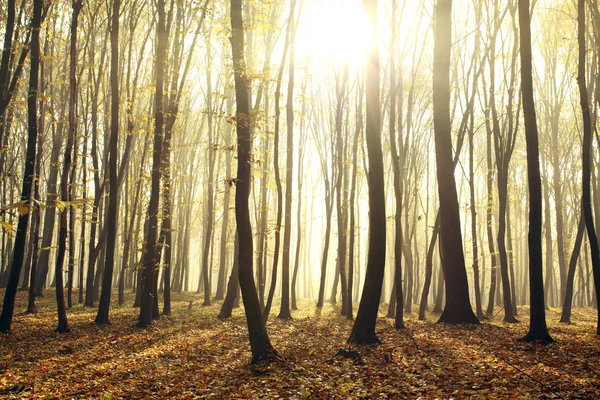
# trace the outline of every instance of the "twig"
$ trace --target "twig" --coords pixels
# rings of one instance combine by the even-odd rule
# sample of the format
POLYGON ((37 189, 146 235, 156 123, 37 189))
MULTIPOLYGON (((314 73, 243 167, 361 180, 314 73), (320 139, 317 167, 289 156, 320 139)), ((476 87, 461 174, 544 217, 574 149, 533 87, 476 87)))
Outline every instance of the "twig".
POLYGON ((425 352, 419 347, 416 340, 414 337, 407 328, 403 330, 405 331, 405 333, 410 337, 413 342, 414 345, 417 350, 423 353, 425 352))
POLYGON ((524 371, 512 363, 505 359, 497 356, 497 358, 498 358, 503 361, 507 364, 515 369, 522 374, 528 377, 532 380, 536 382, 540 385, 544 387, 548 390, 554 394, 559 398, 565 400, 563 399, 565 398, 555 391, 548 385, 542 382, 533 376, 524 371))

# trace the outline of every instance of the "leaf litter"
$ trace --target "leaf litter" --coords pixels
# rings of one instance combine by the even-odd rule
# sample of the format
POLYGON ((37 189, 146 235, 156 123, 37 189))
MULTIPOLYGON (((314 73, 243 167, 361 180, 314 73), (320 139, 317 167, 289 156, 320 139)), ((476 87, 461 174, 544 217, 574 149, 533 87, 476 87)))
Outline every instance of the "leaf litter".
MULTIPOLYGON (((168 398, 233 399, 385 399, 406 398, 537 399, 600 398, 600 339, 595 333, 596 311, 591 309, 573 309, 572 324, 559 324, 559 309, 550 309, 547 315, 549 329, 557 344, 545 345, 516 342, 527 330, 527 308, 520 308, 521 324, 508 324, 497 320, 485 321, 479 326, 436 324, 436 315, 429 315, 427 321, 418 321, 415 314, 406 314, 406 329, 394 330, 392 321, 380 315, 376 330, 382 345, 352 346, 345 343, 353 322, 339 316, 339 308, 329 304, 317 311, 313 301, 300 301, 291 321, 269 319, 268 333, 280 356, 270 364, 252 365, 244 314, 241 309, 235 309, 231 320, 217 320, 220 302, 203 308, 192 294, 174 295, 172 316, 162 316, 149 329, 137 329, 135 325, 138 311, 129 306, 133 301, 128 296, 126 306, 111 307, 111 326, 97 326, 93 322, 96 310, 77 305, 69 310, 70 334, 54 333, 56 321, 53 297, 49 291, 46 296, 38 299, 38 313, 33 315, 16 311, 11 333, 0 335, 0 398, 91 398, 106 399, 133 398, 156 399, 168 398)), ((20 292, 17 297, 17 311, 26 309, 26 293, 20 292)))

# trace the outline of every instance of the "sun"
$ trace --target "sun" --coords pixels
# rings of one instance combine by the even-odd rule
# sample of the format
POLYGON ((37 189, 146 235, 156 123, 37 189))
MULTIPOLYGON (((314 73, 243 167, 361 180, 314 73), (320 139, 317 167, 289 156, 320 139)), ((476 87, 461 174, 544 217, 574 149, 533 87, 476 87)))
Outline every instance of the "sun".
POLYGON ((332 64, 347 64, 352 68, 360 68, 364 65, 369 48, 375 44, 375 35, 369 20, 363 9, 362 0, 315 0, 304 4, 300 24, 297 34, 296 48, 298 59, 309 59, 314 63, 318 64, 325 68, 332 64))

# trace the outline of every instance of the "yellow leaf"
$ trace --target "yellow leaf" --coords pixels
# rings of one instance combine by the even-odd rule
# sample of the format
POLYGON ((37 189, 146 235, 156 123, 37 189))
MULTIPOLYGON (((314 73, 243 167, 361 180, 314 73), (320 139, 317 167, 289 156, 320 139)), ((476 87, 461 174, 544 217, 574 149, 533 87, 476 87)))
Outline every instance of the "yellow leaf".
POLYGON ((57 208, 61 211, 64 211, 66 207, 66 204, 63 202, 58 200, 54 200, 54 203, 57 208))
POLYGON ((14 230, 12 226, 9 222, 4 221, 0 221, 0 226, 5 230, 11 235, 14 233, 14 230))
POLYGON ((17 207, 17 211, 20 216, 23 216, 28 214, 30 210, 30 207, 28 203, 24 201, 23 201, 19 203, 17 207))

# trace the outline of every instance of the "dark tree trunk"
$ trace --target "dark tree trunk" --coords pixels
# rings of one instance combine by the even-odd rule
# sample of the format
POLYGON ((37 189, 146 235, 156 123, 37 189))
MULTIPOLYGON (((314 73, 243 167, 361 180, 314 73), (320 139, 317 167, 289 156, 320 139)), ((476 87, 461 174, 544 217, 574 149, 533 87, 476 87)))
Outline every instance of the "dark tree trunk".
POLYGON ((521 340, 539 342, 554 342, 548 332, 546 324, 544 298, 542 266, 542 200, 539 158, 538 132, 533 94, 531 35, 529 0, 519 0, 519 18, 521 54, 521 82, 527 154, 527 165, 529 188, 529 232, 528 236, 529 252, 530 306, 530 320, 529 333, 521 340))
POLYGON ((263 313, 263 320, 267 321, 270 313, 277 280, 277 276, 280 250, 280 236, 283 208, 283 194, 279 164, 279 147, 280 125, 280 103, 282 80, 289 46, 291 30, 291 21, 293 17, 293 9, 290 9, 290 18, 288 22, 281 64, 278 73, 275 94, 275 103, 274 107, 275 115, 273 164, 277 195, 277 212, 276 217, 274 253, 271 281, 267 301, 263 313))
POLYGON ((573 291, 576 268, 579 257, 584 232, 586 227, 585 224, 585 219, 582 212, 578 226, 573 251, 569 262, 567 278, 566 282, 565 299, 563 306, 560 322, 565 323, 570 323, 571 311, 573 299, 573 291))
POLYGON ((282 293, 280 311, 278 318, 283 319, 291 319, 290 304, 290 264, 291 242, 292 224, 291 220, 292 208, 293 176, 294 133, 294 121, 293 98, 294 91, 295 39, 296 29, 294 13, 296 0, 291 0, 290 9, 289 32, 289 75, 287 95, 286 114, 287 135, 286 152, 286 177, 284 230, 282 260, 282 293))
POLYGON ((363 129, 363 112, 362 114, 364 95, 364 84, 361 83, 357 89, 358 97, 355 133, 353 143, 352 165, 354 170, 352 174, 349 203, 350 212, 349 219, 349 238, 348 273, 347 298, 348 300, 347 319, 353 320, 353 302, 354 270, 355 225, 355 204, 357 180, 358 153, 359 137, 363 129))
POLYGON ((488 124, 486 124, 487 130, 486 150, 487 172, 487 195, 486 218, 486 229, 491 262, 490 273, 491 271, 490 285, 488 301, 486 313, 486 317, 490 318, 493 316, 495 300, 497 289, 496 285, 497 279, 497 257, 494 243, 493 230, 492 228, 493 220, 492 212, 493 208, 493 176, 494 172, 492 162, 492 131, 488 124))
MULTIPOLYGON (((208 139, 209 143, 208 150, 208 162, 207 193, 205 198, 206 204, 205 214, 206 220, 202 257, 202 273, 204 297, 203 306, 209 306, 211 303, 211 283, 210 279, 212 275, 212 265, 209 266, 209 254, 211 246, 211 240, 213 229, 214 186, 215 151, 212 149, 213 133, 212 91, 211 86, 212 85, 211 70, 209 65, 207 97, 207 101, 209 109, 208 114, 208 139)), ((210 51, 209 49, 207 62, 210 64, 210 51)), ((200 283, 198 289, 198 294, 200 291, 200 283)))
POLYGON ((83 140, 82 167, 82 196, 83 202, 81 212, 81 221, 80 244, 80 253, 78 275, 78 304, 84 304, 84 276, 85 260, 86 226, 87 204, 87 155, 88 145, 87 128, 83 140))
POLYGON ((331 185, 328 177, 325 181, 326 195, 325 194, 326 222, 325 235, 321 261, 321 269, 319 290, 317 306, 319 308, 323 306, 324 300, 324 295, 328 257, 328 253, 330 242, 331 220, 333 208, 333 195, 331 185))
POLYGON ((394 288, 393 292, 394 296, 390 299, 390 305, 395 304, 395 328, 404 328, 404 311, 402 281, 402 222, 404 161, 400 157, 398 149, 398 142, 402 147, 402 114, 396 115, 397 109, 397 102, 402 104, 402 86, 403 82, 402 75, 402 67, 397 73, 395 60, 396 55, 397 25, 396 19, 397 7, 397 0, 392 0, 392 36, 390 44, 390 104, 389 137, 392 161, 393 173, 393 181, 395 201, 395 219, 394 258, 394 288), (397 74, 401 77, 398 83, 396 77, 397 74), (396 134, 396 126, 400 127, 396 134), (399 124, 395 119, 400 119, 399 124))
POLYGON ((335 152, 332 158, 335 160, 337 172, 335 187, 338 239, 338 246, 335 278, 331 296, 331 303, 335 304, 338 284, 341 283, 342 300, 341 315, 346 317, 347 299, 346 275, 347 233, 346 225, 347 217, 347 213, 345 209, 345 192, 347 176, 346 171, 346 146, 343 134, 343 121, 344 111, 347 107, 346 101, 348 89, 348 68, 345 66, 343 75, 341 77, 338 70, 336 73, 336 101, 335 124, 336 142, 335 152))
POLYGON ((72 167, 72 156, 75 138, 74 110, 76 102, 77 92, 77 83, 75 77, 76 57, 76 36, 79 14, 83 5, 81 0, 73 3, 73 12, 71 28, 70 69, 70 78, 69 117, 72 122, 69 127, 60 184, 60 193, 61 201, 67 204, 60 212, 60 218, 58 244, 55 272, 56 292, 58 319, 58 323, 57 332, 68 332, 69 330, 64 298, 63 281, 63 268, 66 249, 66 242, 68 231, 68 223, 67 219, 69 210, 68 202, 69 196, 69 190, 68 186, 69 178, 69 172, 72 167))
MULTIPOLYGON (((31 47, 31 61, 28 100, 28 131, 26 156, 21 196, 20 200, 25 203, 31 210, 31 197, 33 184, 38 135, 37 116, 37 101, 40 55, 40 29, 42 17, 43 0, 35 0, 31 26, 32 30, 31 47)), ((0 332, 10 332, 14 308, 14 304, 25 251, 26 240, 29 218, 29 214, 25 213, 19 216, 11 265, 0 318, 0 332)))
MULTIPOLYGON (((220 242, 220 249, 219 272, 216 291, 215 300, 223 300, 225 295, 225 279, 227 268, 227 240, 229 229, 229 215, 231 188, 227 185, 225 186, 223 198, 223 215, 220 242)), ((231 179, 231 167, 232 157, 231 142, 232 130, 228 131, 225 141, 226 160, 225 158, 225 173, 226 179, 231 179)), ((228 116, 232 114, 232 102, 228 100, 227 111, 228 116)))
POLYGON ((114 0, 113 4, 110 39, 111 45, 111 62, 110 75, 111 97, 111 118, 109 146, 110 151, 108 167, 109 173, 109 197, 106 222, 107 236, 105 266, 101 293, 97 315, 94 323, 102 325, 109 324, 109 313, 111 292, 113 272, 115 263, 115 253, 116 239, 118 232, 117 222, 118 212, 118 192, 117 169, 119 122, 119 50, 118 46, 119 34, 119 24, 120 0, 114 0))
POLYGON ((155 270, 159 261, 157 257, 158 219, 161 174, 160 170, 162 157, 164 113, 163 107, 164 77, 166 52, 168 39, 167 35, 165 17, 165 0, 158 0, 157 7, 157 43, 155 72, 156 76, 155 110, 155 122, 152 167, 150 202, 147 213, 148 228, 145 243, 145 250, 143 264, 144 268, 141 283, 141 302, 138 327, 147 327, 151 325, 153 317, 153 313, 155 270))
POLYGON ((235 305, 235 301, 238 297, 239 282, 238 278, 239 270, 239 242, 238 237, 236 232, 234 246, 234 254, 233 267, 228 282, 227 287, 227 291, 218 316, 219 319, 226 319, 231 317, 233 309, 235 305))
POLYGON ((595 291, 598 316, 596 335, 600 335, 600 295, 600 251, 594 224, 592 205, 591 200, 591 169, 592 155, 591 151, 593 142, 592 124, 586 84, 585 12, 585 0, 578 0, 578 45, 579 51, 578 74, 577 78, 580 94, 580 104, 582 109, 583 121, 583 141, 582 164, 582 207, 590 248, 595 291))
POLYGON ((446 285, 446 304, 438 322, 457 323, 480 323, 471 308, 462 242, 458 200, 454 175, 452 152, 450 110, 450 82, 451 20, 452 0, 439 0, 436 5, 435 20, 433 105, 434 115, 434 126, 438 188, 440 203, 440 226, 441 248, 444 259, 442 263, 446 285))
POLYGON ((238 172, 235 202, 236 220, 239 238, 239 279, 244 305, 252 354, 252 362, 257 362, 271 358, 277 353, 271 344, 266 330, 254 281, 253 266, 253 254, 252 231, 248 206, 250 183, 252 139, 248 86, 248 77, 246 73, 244 53, 244 28, 242 14, 242 0, 231 0, 231 20, 232 34, 230 39, 232 47, 233 64, 236 96, 236 118, 238 153, 238 172))
MULTIPOLYGON (((298 169, 297 173, 298 185, 298 192, 297 217, 296 224, 297 230, 294 265, 291 287, 291 304, 292 310, 298 310, 297 303, 297 281, 300 263, 300 253, 302 234, 302 196, 303 180, 304 148, 306 141, 303 128, 305 123, 302 119, 300 123, 299 136, 298 161, 298 169)), ((306 100, 305 96, 302 96, 302 106, 301 115, 305 115, 306 109, 306 100)))
MULTIPOLYGON (((378 46, 374 45, 369 51, 366 72, 366 138, 369 168, 368 167, 369 207, 369 250, 367 260, 367 267, 363 291, 356 319, 348 341, 357 344, 367 344, 380 342, 375 332, 375 328, 383 281, 386 255, 386 222, 383 161, 381 138, 381 125, 379 51, 378 46)), ((362 0, 365 10, 370 19, 373 29, 377 32, 377 0, 362 0)))
MULTIPOLYGON (((38 297, 42 296, 42 291, 45 286, 48 273, 53 236, 54 236, 54 230, 56 211, 55 207, 50 207, 45 210, 44 214, 41 247, 36 270, 34 295, 38 297)), ((57 185, 59 166, 58 168, 61 146, 62 142, 61 135, 52 135, 52 146, 50 158, 50 169, 46 186, 46 203, 51 204, 58 199, 57 192, 57 185)), ((63 129, 57 129, 60 131, 63 129)))
MULTIPOLYGON (((26 313, 36 313, 37 309, 35 302, 35 285, 37 274, 37 266, 39 258, 39 250, 41 239, 40 231, 41 227, 41 219, 40 210, 37 210, 34 215, 36 227, 32 238, 33 244, 31 266, 29 278, 28 299, 28 304, 26 313)), ((40 187, 41 167, 43 160, 43 155, 45 124, 45 110, 45 101, 40 101, 40 110, 38 122, 38 135, 35 171, 36 179, 34 183, 34 199, 40 199, 40 187)), ((40 79, 38 93, 43 99, 44 91, 44 62, 40 59, 40 79)), ((44 48, 44 54, 47 54, 49 40, 46 37, 44 48)))
MULTIPOLYGON (((98 101, 100 89, 100 83, 104 74, 104 64, 107 46, 105 39, 105 44, 102 49, 97 76, 94 82, 94 89, 92 95, 91 116, 90 116, 92 128, 91 149, 91 155, 94 174, 94 200, 91 211, 92 219, 90 230, 90 235, 88 253, 88 264, 86 280, 86 286, 84 306, 93 307, 95 302, 94 293, 94 272, 95 266, 100 250, 102 239, 98 240, 98 244, 96 244, 96 239, 101 219, 100 212, 103 190, 103 185, 100 178, 100 167, 98 155, 98 101)), ((92 63, 96 63, 95 56, 94 45, 92 41, 90 52, 90 58, 92 63)))
POLYGON ((438 210, 431 238, 429 243, 427 252, 426 256, 425 273, 425 278, 422 292, 420 301, 419 312, 418 320, 425 320, 425 312, 427 308, 429 292, 432 279, 433 271, 433 259, 435 251, 436 243, 438 241, 438 237, 440 228, 440 215, 438 210))

